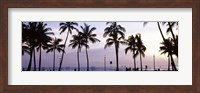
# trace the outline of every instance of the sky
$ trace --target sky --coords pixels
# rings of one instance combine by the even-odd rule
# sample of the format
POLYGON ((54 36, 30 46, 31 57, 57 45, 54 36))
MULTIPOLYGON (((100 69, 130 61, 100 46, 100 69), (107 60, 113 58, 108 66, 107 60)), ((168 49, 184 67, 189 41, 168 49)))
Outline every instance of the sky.
MULTIPOLYGON (((142 58, 143 66, 144 68, 146 64, 149 68, 153 68, 153 55, 155 55, 156 68, 166 68, 168 65, 168 61, 167 54, 165 55, 161 55, 161 52, 159 52, 161 44, 159 44, 163 41, 158 28, 157 22, 150 22, 145 26, 144 27, 144 22, 122 22, 124 21, 116 23, 120 25, 126 29, 125 36, 126 40, 130 35, 134 35, 134 36, 138 33, 140 33, 144 45, 146 46, 145 57, 142 58)), ((95 22, 76 22, 78 23, 78 27, 77 28, 81 31, 80 26, 82 26, 86 23, 92 27, 96 27, 96 29, 93 33, 97 34, 97 38, 102 42, 93 43, 89 43, 90 47, 88 51, 90 63, 90 67, 103 67, 104 65, 104 55, 106 58, 106 62, 107 66, 112 66, 116 66, 115 50, 114 45, 105 49, 104 50, 105 43, 106 45, 106 40, 108 37, 104 38, 103 36, 104 30, 108 25, 106 25, 106 22, 98 21, 93 21, 95 22), (112 65, 110 63, 110 61, 112 61, 112 65)), ((69 35, 66 46, 65 50, 66 54, 64 56, 63 63, 62 67, 77 67, 77 48, 73 49, 70 47, 68 47, 69 43, 69 41, 73 38, 69 35)), ((126 55, 124 50, 128 46, 124 45, 120 45, 119 52, 119 67, 133 67, 133 62, 132 53, 128 52, 126 55)), ((54 22, 50 21, 52 22, 43 22, 48 24, 46 26, 51 28, 55 35, 51 35, 51 37, 55 38, 54 37, 63 39, 62 43, 63 45, 67 34, 67 31, 63 32, 65 33, 60 34, 59 27, 60 29, 59 23, 61 22, 54 22)), ((53 65, 53 52, 47 53, 46 54, 46 50, 42 50, 42 67, 52 67, 53 65)), ((79 57, 80 57, 80 66, 82 67, 86 67, 87 60, 86 57, 85 48, 83 47, 79 57)), ((28 65, 29 60, 29 56, 30 55, 26 54, 22 56, 22 67, 26 68, 28 65)), ((166 25, 164 25, 160 24, 165 38, 170 37, 171 37, 171 34, 166 34, 166 25)), ((56 67, 59 67, 60 58, 62 53, 58 53, 56 50, 56 67)), ((140 59, 137 55, 136 60, 137 67, 140 67, 140 59)), ((39 52, 36 52, 36 63, 38 67, 39 52)), ((173 57, 178 68, 178 60, 176 56, 173 56, 173 57)), ((173 28, 174 33, 178 35, 178 30, 177 28, 173 28)), ((76 34, 78 33, 74 30, 72 34, 76 34)), ((33 63, 32 66, 33 68, 33 63)))

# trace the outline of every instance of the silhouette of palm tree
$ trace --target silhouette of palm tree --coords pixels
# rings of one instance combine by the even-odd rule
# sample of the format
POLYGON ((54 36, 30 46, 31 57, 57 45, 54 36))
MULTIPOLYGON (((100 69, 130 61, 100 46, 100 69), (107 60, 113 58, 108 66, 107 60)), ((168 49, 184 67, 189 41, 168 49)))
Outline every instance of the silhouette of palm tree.
POLYGON ((177 69, 174 62, 172 54, 173 55, 174 54, 173 49, 174 51, 174 46, 173 42, 171 38, 169 38, 165 40, 166 41, 161 43, 163 46, 160 47, 160 51, 163 52, 160 54, 164 54, 168 53, 169 58, 170 56, 172 69, 174 71, 177 71, 177 69))
POLYGON ((174 47, 174 53, 172 54, 175 54, 178 58, 178 36, 177 34, 174 40, 173 38, 174 44, 175 42, 174 47))
MULTIPOLYGON (((172 70, 177 71, 177 69, 174 62, 172 55, 175 54, 178 58, 178 35, 175 37, 172 30, 172 28, 176 23, 177 25, 179 24, 175 22, 173 23, 168 22, 169 28, 168 26, 167 33, 171 32, 173 39, 169 38, 170 39, 165 39, 163 35, 160 27, 159 22, 157 22, 160 32, 162 36, 164 42, 160 43, 164 45, 165 45, 167 49, 171 49, 172 50, 168 50, 169 54, 168 56, 170 56, 171 60, 172 70), (171 43, 175 42, 174 43, 174 44, 171 43)), ((163 22, 164 25, 166 22, 163 22)), ((163 50, 162 48, 161 50, 163 50)))
POLYGON ((41 49, 47 49, 48 47, 47 48, 47 43, 51 41, 51 37, 47 35, 54 35, 54 33, 52 32, 48 32, 52 30, 53 29, 49 28, 45 27, 48 25, 43 23, 44 22, 39 22, 37 26, 37 36, 38 42, 37 51, 39 51, 39 72, 41 69, 41 57, 42 59, 41 54, 41 49))
MULTIPOLYGON (((177 34, 175 38, 173 31, 172 32, 172 27, 179 24, 177 23, 179 22, 170 22, 172 23, 168 22, 161 22, 162 24, 164 24, 168 23, 169 28, 168 26, 167 31, 167 33, 171 32, 173 39, 173 40, 169 40, 171 41, 175 42, 174 43, 174 47, 172 48, 168 48, 171 49, 173 49, 169 51, 175 50, 173 51, 173 55, 174 53, 178 58, 178 36, 177 34)), ((160 22, 158 22, 157 23, 158 27, 161 34, 163 40, 162 44, 167 45, 169 45, 169 42, 170 41, 164 38, 164 36, 161 29, 160 24, 160 22)), ((172 61, 173 59, 171 56, 172 56, 171 52, 169 55, 171 58, 171 65, 172 64, 174 64, 173 66, 173 70, 177 71, 176 67, 174 61, 172 61)), ((144 22, 144 27, 147 23, 149 22, 144 22)))
POLYGON ((100 40, 94 37, 98 36, 95 34, 93 34, 93 31, 97 29, 94 27, 90 28, 90 25, 88 25, 85 23, 84 22, 84 27, 81 26, 81 29, 83 31, 79 33, 83 36, 82 37, 85 41, 88 46, 88 47, 86 47, 86 52, 87 62, 87 71, 89 71, 89 64, 88 51, 87 50, 89 47, 88 43, 89 43, 90 40, 92 43, 98 42, 96 41, 100 42, 100 40))
POLYGON ((80 67, 79 56, 79 52, 81 52, 81 48, 84 47, 82 46, 89 47, 86 43, 86 42, 83 38, 79 32, 78 33, 77 35, 73 35, 72 38, 74 39, 70 40, 69 48, 70 47, 74 48, 73 49, 77 47, 78 47, 77 52, 78 68, 78 71, 80 71, 80 67))
MULTIPOLYGON (((74 30, 78 31, 78 29, 74 26, 78 26, 78 23, 74 22, 61 22, 60 25, 60 29, 58 30, 62 31, 60 33, 61 35, 64 31, 65 33, 65 30, 68 30, 66 38, 64 44, 65 45, 63 49, 64 50, 65 50, 65 48, 68 37, 69 34, 72 34, 73 29, 74 30)), ((63 51, 62 56, 60 61, 59 72, 61 69, 64 55, 64 53, 63 51)))
POLYGON ((28 28, 27 25, 23 23, 22 24, 22 54, 23 56, 25 52, 29 54, 30 56, 30 47, 29 46, 31 45, 26 45, 29 43, 26 43, 26 37, 28 33, 27 34, 28 30, 27 32, 28 28))
POLYGON ((27 71, 30 71, 31 70, 32 60, 32 55, 34 55, 34 69, 36 72, 36 67, 35 52, 35 47, 36 47, 38 42, 37 41, 37 22, 28 22, 27 24, 23 23, 22 24, 22 43, 27 45, 28 49, 29 47, 30 54, 30 58, 29 63, 27 69, 27 71))
POLYGON ((178 26, 178 22, 162 22, 163 25, 167 24, 168 27, 166 32, 169 33, 171 33, 172 36, 175 41, 175 34, 173 32, 172 28, 176 26, 178 26))
POLYGON ((143 43, 141 39, 141 34, 137 34, 136 37, 136 42, 137 40, 136 47, 137 45, 135 57, 136 56, 140 54, 140 58, 141 72, 143 70, 142 67, 143 67, 142 64, 142 56, 145 57, 144 51, 145 53, 146 49, 146 48, 143 43))
POLYGON ((135 58, 136 44, 136 38, 132 35, 128 37, 128 40, 126 40, 128 47, 126 47, 125 51, 126 55, 128 51, 132 52, 134 61, 134 70, 136 70, 136 65, 135 58))
POLYGON ((107 22, 106 25, 111 25, 107 27, 104 29, 104 32, 103 37, 105 37, 109 36, 109 38, 107 38, 106 43, 104 48, 110 47, 110 46, 114 44, 115 48, 116 56, 116 71, 119 71, 119 68, 118 63, 119 65, 118 58, 118 54, 119 44, 125 44, 125 41, 121 41, 124 40, 125 34, 124 35, 125 29, 125 28, 120 25, 119 25, 115 22, 107 22))
POLYGON ((174 47, 174 52, 177 57, 178 57, 178 35, 175 35, 172 29, 173 27, 178 26, 178 22, 165 22, 162 24, 167 24, 168 28, 167 29, 167 33, 171 33, 172 37, 173 37, 174 47))
POLYGON ((60 44, 60 43, 62 40, 63 39, 59 39, 55 38, 54 40, 50 42, 51 43, 47 45, 48 47, 47 51, 46 52, 48 53, 53 51, 54 55, 53 56, 53 71, 55 71, 55 50, 57 50, 59 52, 66 52, 63 50, 64 44, 60 44))

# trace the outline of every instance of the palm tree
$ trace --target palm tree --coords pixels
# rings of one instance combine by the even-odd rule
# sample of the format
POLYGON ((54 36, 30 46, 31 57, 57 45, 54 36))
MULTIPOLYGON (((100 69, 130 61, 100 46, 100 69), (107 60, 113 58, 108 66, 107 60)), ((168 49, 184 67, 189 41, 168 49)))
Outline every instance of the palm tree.
MULTIPOLYGON (((64 31, 65 33, 65 30, 68 30, 66 38, 64 43, 65 47, 64 45, 63 50, 65 50, 65 48, 68 37, 69 34, 72 34, 72 30, 74 30, 78 31, 78 29, 74 26, 78 26, 78 23, 74 22, 61 22, 60 25, 60 29, 58 30, 62 31, 60 33, 61 35, 64 31)), ((64 51, 62 54, 62 55, 59 68, 59 72, 61 69, 64 55, 64 51)))
POLYGON ((172 36, 174 44, 174 49, 175 51, 174 52, 177 57, 178 57, 178 35, 175 35, 172 29, 173 27, 178 26, 178 22, 167 22, 162 23, 165 24, 167 23, 168 27, 167 29, 167 33, 169 33, 170 32, 172 36))
MULTIPOLYGON (((168 24, 169 27, 167 29, 167 33, 171 32, 173 39, 169 38, 167 39, 163 38, 165 37, 163 36, 162 35, 163 39, 164 42, 160 43, 164 45, 163 47, 162 45, 160 48, 163 52, 162 53, 162 54, 166 52, 169 52, 168 55, 171 59, 172 70, 177 71, 177 69, 174 62, 172 55, 175 54, 178 58, 178 35, 174 36, 174 34, 172 30, 172 27, 179 24, 177 23, 179 22, 163 22, 163 24, 169 23, 168 24), (165 50, 164 47, 165 46, 165 47, 167 51, 164 51, 162 50, 165 50)), ((158 22, 159 29, 161 33, 161 29, 158 22)))
POLYGON ((128 51, 132 52, 134 61, 134 70, 136 70, 136 65, 135 58, 136 44, 136 38, 132 35, 128 37, 128 40, 126 40, 128 46, 125 50, 126 55, 128 51))
POLYGON ((144 51, 145 53, 146 49, 146 48, 143 43, 141 39, 141 34, 137 34, 136 37, 136 41, 137 41, 136 45, 137 49, 136 47, 136 52, 135 56, 138 56, 136 55, 140 54, 140 60, 141 70, 142 72, 142 56, 145 57, 144 51))
MULTIPOLYGON (((172 26, 173 27, 176 25, 178 25, 178 22, 161 22, 162 24, 166 24, 167 23, 169 27, 167 29, 167 33, 171 32, 173 39, 171 40, 170 41, 173 41, 174 43, 174 47, 173 48, 169 48, 169 49, 173 49, 169 51, 172 51, 173 50, 173 53, 171 53, 167 56, 170 56, 171 58, 171 64, 174 64, 173 69, 176 70, 177 70, 175 64, 173 60, 172 62, 173 58, 171 56, 173 55, 171 54, 175 54, 178 58, 178 35, 174 36, 174 34, 172 30, 172 26)), ((166 39, 165 38, 163 34, 160 26, 160 22, 157 22, 158 27, 163 40, 162 44, 165 45, 169 45, 169 41, 169 40, 166 39)), ((148 22, 144 22, 144 27, 147 23, 148 22)))
POLYGON ((29 54, 30 56, 30 50, 29 52, 30 48, 28 44, 27 46, 26 39, 27 41, 26 37, 28 33, 27 34, 28 30, 27 32, 28 28, 28 26, 22 22, 22 54, 23 56, 25 52, 29 54))
POLYGON ((125 42, 121 40, 124 40, 125 34, 124 35, 125 29, 125 28, 120 25, 119 25, 115 22, 107 22, 106 25, 111 25, 109 26, 104 29, 104 32, 103 37, 105 37, 109 36, 109 38, 107 38, 105 47, 104 48, 110 47, 110 46, 114 44, 115 48, 116 56, 116 71, 119 71, 119 67, 118 64, 119 64, 118 60, 118 56, 119 44, 125 44, 125 42))
POLYGON ((52 30, 51 28, 47 28, 46 26, 48 25, 43 23, 44 22, 39 22, 37 28, 38 33, 37 31, 38 35, 37 33, 38 42, 37 51, 39 51, 39 72, 41 69, 41 49, 47 49, 47 43, 51 41, 51 37, 47 35, 54 35, 54 33, 52 32, 48 32, 52 30))
MULTIPOLYGON (((36 34, 37 28, 37 22, 30 22, 26 24, 24 23, 22 23, 22 43, 27 45, 28 49, 29 47, 30 56, 29 65, 28 63, 27 71, 30 71, 31 70, 32 60, 32 55, 34 55, 34 70, 36 70, 36 66, 35 53, 35 48, 37 45, 37 32, 36 34)), ((22 46, 23 48, 23 45, 22 46)))
POLYGON ((54 55, 53 56, 53 71, 55 71, 55 50, 57 50, 59 52, 66 52, 63 50, 64 44, 60 44, 60 43, 62 40, 63 39, 59 39, 55 38, 52 42, 51 41, 49 45, 48 43, 48 48, 46 52, 48 53, 53 51, 54 55))
POLYGON ((163 52, 160 54, 164 54, 168 53, 169 58, 170 56, 172 69, 174 71, 177 71, 177 69, 174 62, 173 58, 172 54, 173 56, 173 49, 174 47, 173 42, 171 38, 169 38, 165 40, 166 41, 161 43, 163 46, 160 47, 160 51, 163 52))
POLYGON ((82 33, 81 31, 80 33, 88 46, 87 48, 86 46, 86 50, 87 64, 87 71, 89 71, 89 64, 88 51, 87 51, 89 47, 88 43, 89 43, 90 40, 92 43, 96 43, 97 41, 100 42, 100 40, 94 37, 98 36, 95 34, 93 34, 93 31, 97 29, 94 27, 90 28, 90 25, 88 25, 85 23, 84 22, 84 27, 81 26, 82 33))
POLYGON ((80 71, 80 67, 79 56, 79 52, 81 52, 81 49, 83 46, 88 47, 88 45, 87 45, 85 40, 83 38, 79 32, 78 35, 73 35, 72 38, 74 39, 70 40, 69 48, 70 47, 74 48, 73 49, 77 47, 78 47, 77 52, 78 68, 78 71, 80 71))
POLYGON ((176 34, 175 39, 173 39, 174 45, 174 53, 172 54, 175 54, 178 58, 178 34, 177 36, 176 34))
POLYGON ((175 35, 172 29, 173 27, 178 26, 178 22, 162 22, 163 25, 167 24, 168 27, 166 32, 169 33, 170 32, 172 36, 173 39, 175 39, 175 35))

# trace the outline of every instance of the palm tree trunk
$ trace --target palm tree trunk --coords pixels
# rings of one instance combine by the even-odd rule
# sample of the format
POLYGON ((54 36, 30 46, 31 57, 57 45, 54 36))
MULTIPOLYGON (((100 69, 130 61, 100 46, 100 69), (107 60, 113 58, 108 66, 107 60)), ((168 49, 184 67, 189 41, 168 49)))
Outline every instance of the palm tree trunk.
MULTIPOLYGON (((175 36, 172 29, 172 26, 169 21, 168 23, 170 30, 171 33, 176 47, 177 46, 178 46, 178 42, 176 41, 175 36)), ((176 48, 178 49, 178 47, 176 48)), ((177 55, 177 57, 178 57, 178 56, 177 55)))
MULTIPOLYGON (((171 54, 170 53, 171 60, 172 70, 173 70, 177 71, 173 58, 171 54)), ((165 43, 166 42, 161 30, 159 23, 160 22, 157 22, 158 26, 159 29, 164 42, 165 43)), ((169 26, 171 26, 170 24, 169 26)))
POLYGON ((141 52, 140 54, 140 60, 141 68, 141 72, 143 70, 142 68, 143 66, 142 65, 142 61, 141 52))
POLYGON ((160 27, 159 22, 157 22, 158 26, 160 32, 164 42, 165 42, 165 40, 164 36, 160 27))
POLYGON ((41 69, 41 46, 38 48, 40 48, 40 52, 39 59, 39 72, 41 69))
POLYGON ((170 71, 170 57, 168 55, 168 71, 170 71))
POLYGON ((116 71, 119 71, 119 68, 118 63, 119 65, 118 60, 118 48, 116 44, 115 45, 116 57, 116 71))
POLYGON ((134 61, 134 71, 136 71, 136 66, 135 57, 133 55, 134 61))
MULTIPOLYGON (((160 27, 159 22, 157 22, 159 30, 163 39, 164 43, 166 43, 165 39, 162 32, 160 27)), ((171 56, 171 60, 173 60, 172 55, 169 56, 171 56)), ((175 65, 174 62, 172 62, 170 63, 175 65)), ((175 69, 172 65, 172 70, 174 68, 175 69)))
MULTIPOLYGON (((63 59, 64 55, 64 51, 62 52, 62 56, 60 61, 59 72, 61 70, 63 59)), ((70 31, 68 31, 64 44, 64 46, 63 51, 64 49, 65 50, 66 43, 68 38, 69 32, 70 31)))
POLYGON ((78 71, 80 71, 80 67, 79 56, 79 49, 78 47, 77 54, 78 66, 78 71))
POLYGON ((170 54, 171 60, 172 70, 177 71, 178 71, 176 67, 173 59, 172 54, 170 54))
POLYGON ((29 64, 27 68, 27 71, 30 71, 31 70, 32 60, 32 52, 33 54, 32 50, 33 51, 30 47, 30 55, 29 64))
POLYGON ((87 49, 86 47, 86 51, 87 63, 87 71, 89 71, 89 61, 87 49))
POLYGON ((34 53, 33 51, 34 55, 34 71, 36 71, 36 62, 35 51, 35 47, 34 49, 34 53))
POLYGON ((171 26, 170 22, 168 22, 169 28, 173 38, 175 41, 175 36, 172 30, 172 24, 171 26))
POLYGON ((54 48, 54 53, 53 58, 54 62, 53 60, 53 71, 55 71, 55 50, 54 48))

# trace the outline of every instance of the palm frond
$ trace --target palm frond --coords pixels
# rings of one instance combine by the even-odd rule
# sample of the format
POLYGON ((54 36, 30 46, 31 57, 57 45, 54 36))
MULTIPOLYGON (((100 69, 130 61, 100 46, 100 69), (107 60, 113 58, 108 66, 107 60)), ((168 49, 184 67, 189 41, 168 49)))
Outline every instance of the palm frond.
POLYGON ((51 52, 55 49, 52 48, 49 48, 46 52, 47 53, 51 52))
POLYGON ((62 22, 58 25, 62 26, 66 24, 65 23, 62 22))
POLYGON ((109 47, 115 43, 113 42, 107 42, 104 47, 104 49, 108 47, 109 47))
POLYGON ((125 50, 126 55, 128 51, 132 51, 131 52, 133 51, 130 46, 126 48, 125 49, 125 50))
POLYGON ((62 34, 67 28, 65 26, 61 26, 59 30, 60 31, 61 30, 60 34, 62 34))

